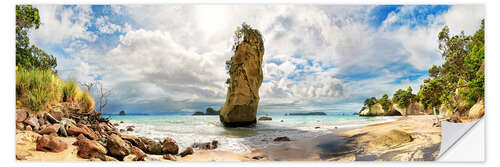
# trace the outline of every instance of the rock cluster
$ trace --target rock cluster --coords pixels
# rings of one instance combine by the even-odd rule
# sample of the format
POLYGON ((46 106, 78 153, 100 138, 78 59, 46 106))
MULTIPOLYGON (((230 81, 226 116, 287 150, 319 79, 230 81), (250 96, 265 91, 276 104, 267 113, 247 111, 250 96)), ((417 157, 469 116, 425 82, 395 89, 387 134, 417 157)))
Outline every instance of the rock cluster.
POLYGON ((229 71, 230 78, 225 103, 220 112, 220 119, 223 124, 230 127, 244 126, 248 126, 256 123, 256 116, 260 97, 259 96, 259 89, 262 83, 263 79, 262 65, 264 52, 264 47, 262 37, 259 31, 255 29, 248 28, 243 31, 244 36, 242 41, 237 45, 234 56, 231 59, 231 65, 229 71))
MULTIPOLYGON (((179 153, 179 147, 177 143, 174 139, 168 137, 161 142, 148 138, 121 134, 115 126, 120 124, 113 124, 106 118, 101 117, 101 113, 80 113, 78 108, 70 104, 60 104, 57 106, 53 106, 51 111, 40 114, 32 114, 32 111, 21 109, 16 109, 16 130, 31 130, 41 135, 36 140, 36 150, 47 152, 61 152, 69 148, 61 138, 71 136, 76 137, 77 141, 71 144, 78 147, 77 155, 82 158, 88 159, 91 161, 155 161, 159 159, 152 157, 148 157, 148 154, 164 155, 165 159, 176 161, 175 155, 184 156, 194 153, 194 147, 200 149, 214 149, 218 147, 218 141, 209 142, 208 147, 203 144, 194 144, 183 151, 179 153)), ((16 157, 21 160, 26 159, 26 157, 16 157)), ((132 126, 127 128, 136 128, 132 126)))

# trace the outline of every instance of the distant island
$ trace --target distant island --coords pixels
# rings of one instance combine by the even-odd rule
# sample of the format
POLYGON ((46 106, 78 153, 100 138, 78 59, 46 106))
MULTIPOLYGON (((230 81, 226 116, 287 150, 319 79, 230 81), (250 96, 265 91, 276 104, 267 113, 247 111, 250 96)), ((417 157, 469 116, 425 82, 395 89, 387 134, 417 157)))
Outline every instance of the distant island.
POLYGON ((207 108, 205 113, 204 113, 200 111, 198 111, 191 115, 219 115, 220 111, 221 110, 214 110, 214 109, 210 107, 208 108, 207 108))
MULTIPOLYGON (((293 116, 298 116, 313 115, 327 115, 326 113, 322 112, 308 112, 306 113, 290 113, 287 115, 293 116)), ((286 115, 288 114, 284 114, 286 115)))
POLYGON ((119 115, 126 115, 125 111, 123 110, 122 109, 119 113, 119 115))

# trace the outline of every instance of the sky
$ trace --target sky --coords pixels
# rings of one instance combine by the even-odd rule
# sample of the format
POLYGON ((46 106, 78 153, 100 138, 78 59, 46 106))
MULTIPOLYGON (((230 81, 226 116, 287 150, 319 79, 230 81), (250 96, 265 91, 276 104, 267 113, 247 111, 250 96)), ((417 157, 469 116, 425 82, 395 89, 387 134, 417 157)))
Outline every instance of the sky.
MULTIPOLYGON (((41 24, 40 28, 31 32, 31 42, 57 58, 57 71, 64 80, 75 79, 81 82, 98 81, 113 92, 104 113, 117 113, 121 110, 131 113, 151 114, 155 113, 204 111, 208 107, 219 109, 224 103, 227 89, 225 63, 233 54, 231 50, 234 30, 244 21, 263 34, 265 51, 263 65, 264 80, 259 90, 260 97, 259 112, 304 112, 313 111, 336 112, 358 112, 366 98, 373 96, 379 98, 386 92, 391 98, 395 90, 411 86, 415 94, 426 77, 431 66, 443 63, 438 46, 437 35, 445 25, 449 26, 452 34, 457 34, 462 31, 466 34, 473 34, 479 27, 481 19, 486 17, 484 5, 275 5, 230 5, 158 4, 154 5, 34 5, 40 10, 41 24)), ((97 92, 90 92, 96 98, 97 92)))

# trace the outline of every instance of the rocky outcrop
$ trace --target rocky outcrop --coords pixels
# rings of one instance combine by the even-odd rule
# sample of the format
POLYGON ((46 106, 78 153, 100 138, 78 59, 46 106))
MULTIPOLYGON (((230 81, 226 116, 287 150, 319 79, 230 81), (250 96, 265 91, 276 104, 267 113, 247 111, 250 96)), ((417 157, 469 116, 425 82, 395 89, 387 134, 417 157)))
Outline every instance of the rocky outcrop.
POLYGON ((244 31, 244 36, 242 41, 236 48, 234 56, 231 59, 231 64, 229 72, 230 78, 225 103, 220 112, 220 121, 226 126, 234 127, 237 126, 248 126, 256 123, 256 116, 260 97, 259 96, 259 89, 262 83, 263 79, 262 64, 264 52, 264 47, 262 38, 260 32, 255 29, 248 28, 244 31))
POLYGON ((485 101, 481 100, 479 101, 471 107, 471 108, 468 113, 468 117, 473 119, 477 119, 482 117, 483 116, 485 111, 484 110, 484 102, 485 101))
POLYGON ((37 140, 36 150, 38 151, 51 152, 61 152, 68 148, 67 144, 63 141, 53 136, 45 135, 38 137, 37 140))
POLYGON ((389 116, 398 115, 402 115, 397 109, 396 111, 392 105, 390 105, 388 110, 384 110, 381 104, 379 103, 377 103, 373 105, 364 109, 365 110, 360 111, 360 116, 389 116))
POLYGON ((284 136, 285 137, 278 137, 273 140, 273 141, 278 142, 287 141, 291 141, 288 137, 284 136))

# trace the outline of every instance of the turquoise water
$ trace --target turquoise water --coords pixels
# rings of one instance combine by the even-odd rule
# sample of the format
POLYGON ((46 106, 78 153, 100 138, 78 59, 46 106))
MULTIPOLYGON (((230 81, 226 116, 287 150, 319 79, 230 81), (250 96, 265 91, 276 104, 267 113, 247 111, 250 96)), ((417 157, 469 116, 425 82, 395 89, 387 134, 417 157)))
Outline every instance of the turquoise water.
POLYGON ((181 149, 189 146, 195 142, 208 142, 214 140, 218 140, 220 144, 219 150, 223 150, 239 152, 248 152, 254 149, 262 148, 271 145, 279 144, 272 141, 275 137, 286 136, 293 140, 297 140, 314 137, 330 133, 336 128, 357 126, 394 120, 398 117, 361 117, 354 115, 298 116, 271 115, 273 121, 258 121, 255 127, 241 128, 227 128, 223 127, 219 120, 219 116, 202 116, 180 115, 159 115, 157 116, 111 116, 113 122, 125 121, 118 128, 123 129, 127 126, 132 125, 136 127, 134 131, 130 132, 122 132, 125 134, 148 137, 157 140, 162 140, 167 137, 171 137, 175 139, 181 148, 181 149))

